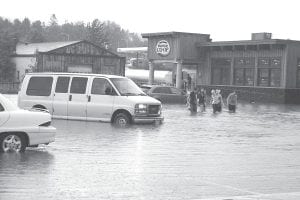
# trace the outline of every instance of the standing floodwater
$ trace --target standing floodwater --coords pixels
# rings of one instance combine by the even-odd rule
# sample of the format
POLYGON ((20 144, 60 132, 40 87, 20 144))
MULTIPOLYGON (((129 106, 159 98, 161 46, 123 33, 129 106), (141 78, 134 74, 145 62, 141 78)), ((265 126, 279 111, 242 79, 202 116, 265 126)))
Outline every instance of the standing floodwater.
POLYGON ((300 199, 300 106, 249 104, 240 104, 236 113, 230 113, 225 110, 221 113, 212 114, 211 107, 206 108, 206 112, 191 115, 184 105, 164 105, 163 110, 165 121, 162 125, 134 125, 124 129, 114 127, 108 123, 101 123, 58 120, 54 120, 53 124, 57 129, 56 141, 48 146, 42 146, 36 149, 29 149, 23 154, 0 154, 0 200, 23 199, 143 199, 163 200, 168 199, 272 199, 300 199))

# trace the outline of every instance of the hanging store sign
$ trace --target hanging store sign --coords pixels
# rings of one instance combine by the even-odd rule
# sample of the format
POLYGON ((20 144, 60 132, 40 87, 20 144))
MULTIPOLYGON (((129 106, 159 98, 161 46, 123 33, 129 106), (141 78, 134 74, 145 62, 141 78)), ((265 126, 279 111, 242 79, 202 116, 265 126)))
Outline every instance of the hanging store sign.
POLYGON ((156 53, 161 56, 168 56, 170 53, 170 47, 169 43, 165 40, 161 40, 157 43, 156 48, 156 53))

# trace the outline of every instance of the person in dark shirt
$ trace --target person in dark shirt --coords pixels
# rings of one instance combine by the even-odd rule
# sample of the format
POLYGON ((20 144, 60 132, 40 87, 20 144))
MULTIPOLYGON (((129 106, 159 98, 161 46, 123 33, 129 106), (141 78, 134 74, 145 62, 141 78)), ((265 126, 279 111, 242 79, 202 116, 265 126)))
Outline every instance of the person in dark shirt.
POLYGON ((192 80, 192 79, 190 75, 188 73, 187 78, 187 86, 190 91, 192 84, 192 82, 191 84, 192 80))
POLYGON ((192 90, 189 95, 189 99, 190 109, 191 112, 197 112, 197 95, 195 90, 192 90))
POLYGON ((200 108, 200 109, 202 112, 205 111, 206 105, 206 94, 204 89, 202 89, 198 92, 197 96, 198 100, 198 104, 200 108))

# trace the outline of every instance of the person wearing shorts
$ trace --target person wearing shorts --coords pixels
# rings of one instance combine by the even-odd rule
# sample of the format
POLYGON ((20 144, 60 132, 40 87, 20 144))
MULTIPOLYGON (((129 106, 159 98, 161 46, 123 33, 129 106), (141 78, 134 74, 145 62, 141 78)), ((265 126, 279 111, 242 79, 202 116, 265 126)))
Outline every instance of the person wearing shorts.
POLYGON ((237 100, 237 95, 235 91, 234 91, 228 95, 227 99, 227 103, 229 112, 234 112, 232 113, 236 112, 237 100))

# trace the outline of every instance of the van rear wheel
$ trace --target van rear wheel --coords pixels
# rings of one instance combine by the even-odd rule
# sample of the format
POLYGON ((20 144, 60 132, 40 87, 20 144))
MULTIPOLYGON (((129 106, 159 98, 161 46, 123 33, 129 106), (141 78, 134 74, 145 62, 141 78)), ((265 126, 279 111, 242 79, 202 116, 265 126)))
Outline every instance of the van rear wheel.
POLYGON ((128 115, 124 113, 118 113, 114 118, 113 123, 118 126, 123 127, 124 127, 130 124, 130 119, 128 115))

